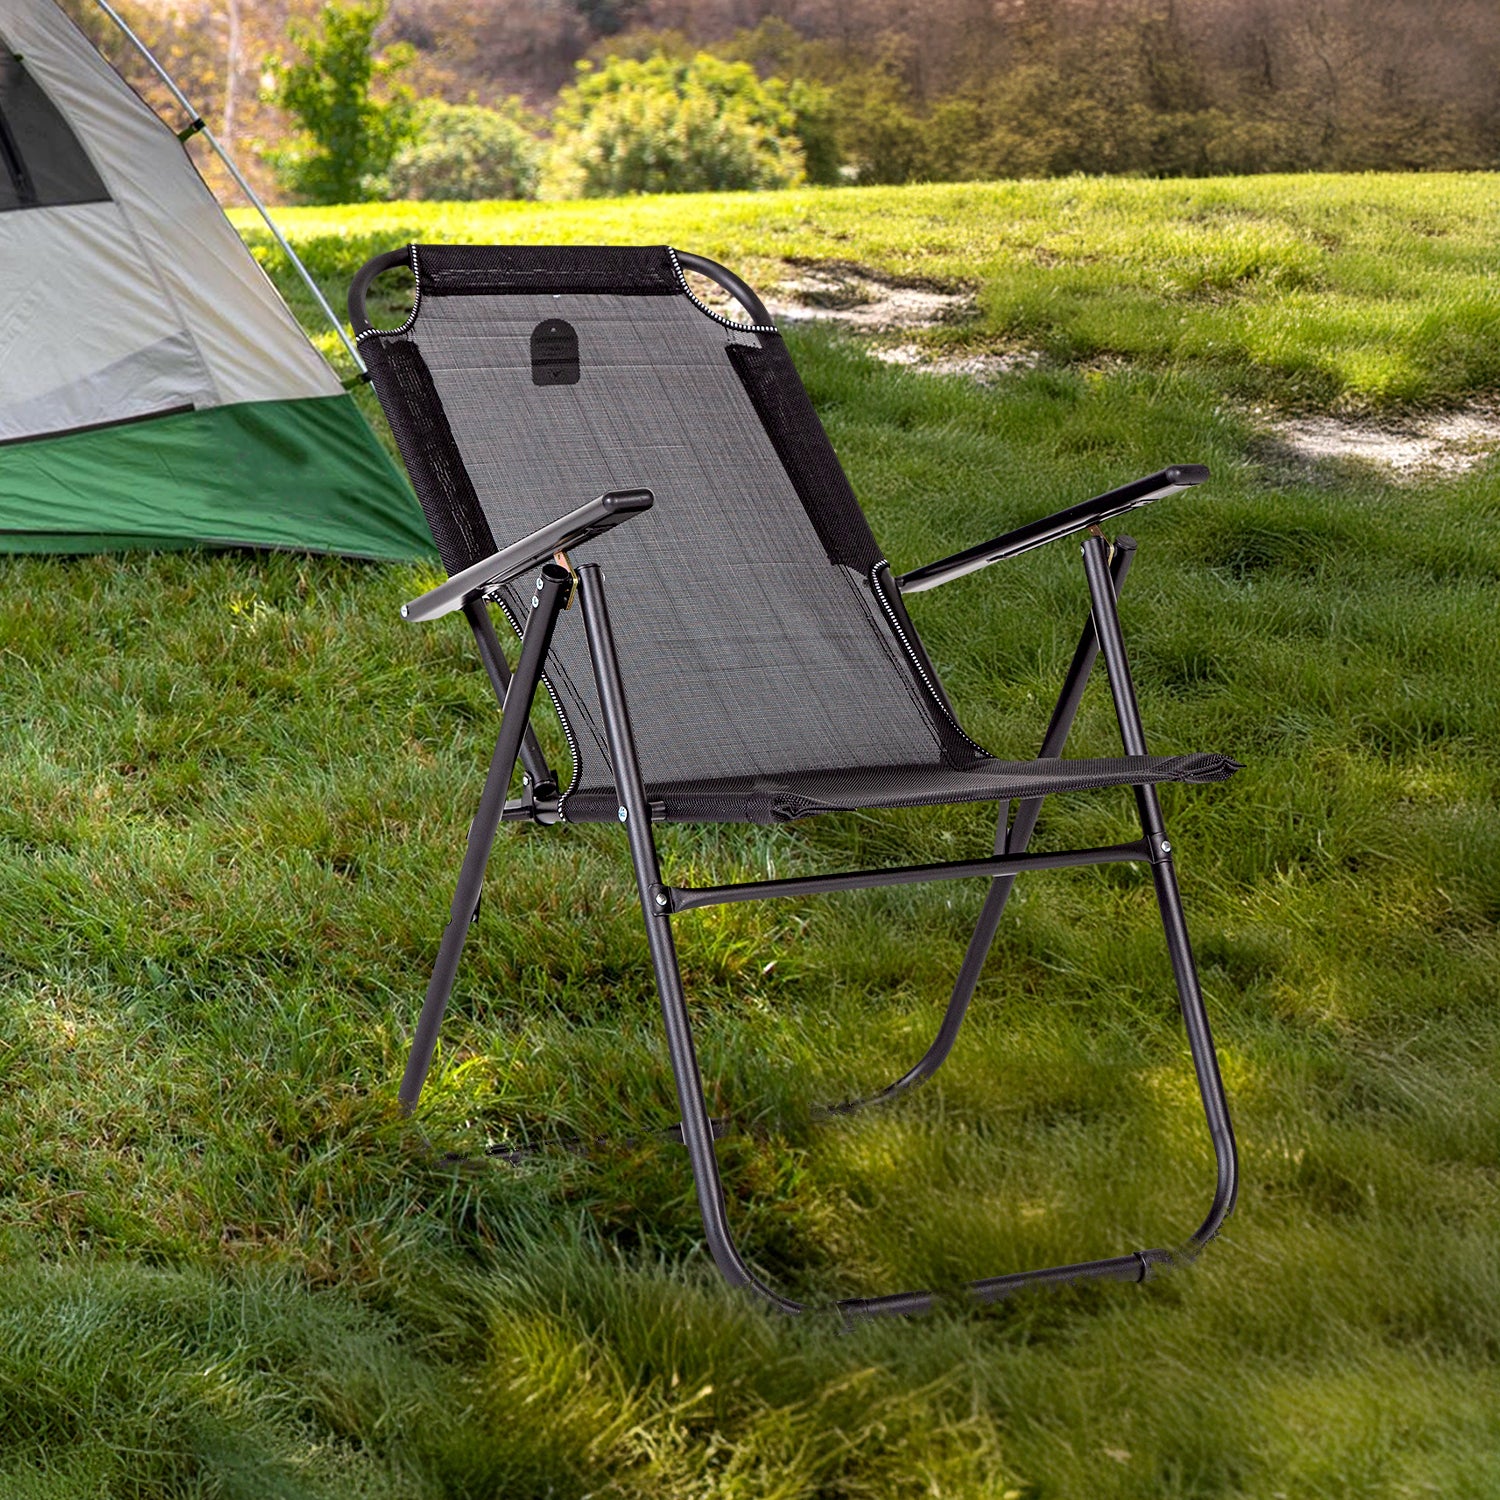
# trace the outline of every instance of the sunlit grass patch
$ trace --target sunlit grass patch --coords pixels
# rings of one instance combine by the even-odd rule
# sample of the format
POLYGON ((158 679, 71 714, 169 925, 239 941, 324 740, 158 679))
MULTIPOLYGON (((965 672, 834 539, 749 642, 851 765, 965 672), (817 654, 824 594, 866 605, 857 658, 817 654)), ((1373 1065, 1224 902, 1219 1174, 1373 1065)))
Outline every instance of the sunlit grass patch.
MULTIPOLYGON (((671 243, 721 258, 756 282, 819 261, 860 264, 880 273, 978 288, 979 318, 923 337, 949 345, 998 338, 1066 363, 1118 357, 1165 370, 1187 364, 1210 374, 1226 394, 1309 410, 1333 403, 1381 410, 1450 404, 1500 381, 1500 307, 1494 298, 1491 233, 1500 181, 1492 174, 1281 176, 1163 182, 1087 179, 638 198, 603 203, 389 204, 287 211, 284 221, 337 306, 362 260, 407 242, 671 243)), ((278 252, 248 214, 239 222, 269 267, 278 252)), ((376 310, 388 317, 410 294, 396 291, 376 310)))

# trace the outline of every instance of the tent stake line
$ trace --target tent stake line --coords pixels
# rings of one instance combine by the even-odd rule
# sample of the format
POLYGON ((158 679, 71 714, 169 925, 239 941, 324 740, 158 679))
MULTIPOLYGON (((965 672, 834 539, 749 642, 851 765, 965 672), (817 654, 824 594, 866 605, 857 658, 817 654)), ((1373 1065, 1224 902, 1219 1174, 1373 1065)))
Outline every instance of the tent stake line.
POLYGON ((362 377, 366 368, 362 357, 322 292, 260 199, 216 136, 164 67, 108 0, 95 1, 151 67, 189 117, 190 125, 185 131, 174 132, 183 143, 194 134, 201 134, 228 171, 245 197, 257 212, 315 300, 322 313, 337 335, 362 377))

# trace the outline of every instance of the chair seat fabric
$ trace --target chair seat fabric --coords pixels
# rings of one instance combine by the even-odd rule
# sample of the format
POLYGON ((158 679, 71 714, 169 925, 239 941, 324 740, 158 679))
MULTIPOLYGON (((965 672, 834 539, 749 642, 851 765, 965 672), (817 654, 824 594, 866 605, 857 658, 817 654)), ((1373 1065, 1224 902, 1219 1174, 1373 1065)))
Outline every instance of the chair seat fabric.
MULTIPOLYGON (((983 759, 962 770, 929 764, 869 767, 840 771, 795 772, 775 777, 742 777, 646 785, 654 816, 673 822, 736 822, 775 824, 827 812, 1035 798, 1065 792, 1172 782, 1222 782, 1242 767, 1230 757, 1216 752, 1176 756, 1123 757, 1110 759, 1051 759, 1023 762, 983 759)), ((620 801, 612 791, 586 787, 565 797, 563 815, 570 822, 616 821, 620 801)))

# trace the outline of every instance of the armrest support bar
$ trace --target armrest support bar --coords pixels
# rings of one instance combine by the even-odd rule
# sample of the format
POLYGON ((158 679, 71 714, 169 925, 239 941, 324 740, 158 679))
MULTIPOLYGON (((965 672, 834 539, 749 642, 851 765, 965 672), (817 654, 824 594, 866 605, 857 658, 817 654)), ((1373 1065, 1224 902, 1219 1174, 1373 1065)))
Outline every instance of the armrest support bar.
POLYGON ((446 582, 401 607, 401 617, 413 623, 430 621, 462 607, 466 600, 517 579, 551 558, 555 552, 578 546, 651 507, 655 498, 649 489, 606 493, 449 578, 446 582))
POLYGON ((1177 465, 1120 487, 898 577, 895 581, 902 594, 919 592, 939 586, 1005 558, 1009 558, 1175 492, 1200 484, 1209 478, 1209 469, 1202 465, 1177 465))

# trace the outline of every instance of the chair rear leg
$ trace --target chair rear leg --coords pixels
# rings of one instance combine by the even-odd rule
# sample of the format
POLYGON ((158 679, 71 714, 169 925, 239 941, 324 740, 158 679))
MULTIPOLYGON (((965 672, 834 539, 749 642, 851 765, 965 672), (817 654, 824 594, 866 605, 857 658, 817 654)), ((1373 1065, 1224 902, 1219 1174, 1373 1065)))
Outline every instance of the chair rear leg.
MULTIPOLYGON (((1016 876, 1002 876, 991 882, 936 1037, 924 1054, 907 1073, 877 1093, 828 1108, 826 1113, 839 1115, 893 1099, 932 1076, 951 1054, 998 929, 1016 876)), ((1037 759, 1060 758, 1098 654, 1099 641, 1091 618, 1085 627, 1069 667, 1037 759)), ((1001 806, 995 841, 996 855, 1024 853, 1035 829, 1043 798, 1020 801, 1007 829, 1008 803, 1001 806)), ((1124 586, 1137 546, 1130 537, 1120 537, 1108 567, 1115 594, 1124 586)))
MULTIPOLYGON (((476 645, 498 703, 503 710, 511 679, 511 675, 485 599, 477 596, 465 601, 462 610, 474 636, 476 645)), ((556 778, 547 762, 529 718, 521 743, 520 758, 534 786, 556 785, 556 778)))
MULTIPOLYGON (((827 1115, 845 1115, 898 1097, 935 1074, 950 1054, 956 1042, 1014 883, 1015 876, 1002 876, 991 882, 936 1036, 924 1054, 904 1075, 874 1094, 826 1107, 821 1111, 827 1115)), ((995 843, 996 854, 1007 853, 1006 816, 1009 804, 1002 804, 995 843)))
POLYGON ((510 781, 529 728, 529 716, 559 613, 568 596, 572 581, 564 569, 548 563, 536 581, 531 612, 524 633, 520 658, 505 691, 502 722, 477 812, 470 827, 464 857, 450 913, 418 1021, 400 1089, 402 1111, 409 1114, 415 1109, 428 1073, 441 1024, 469 928, 476 919, 486 865, 503 812, 510 781))

